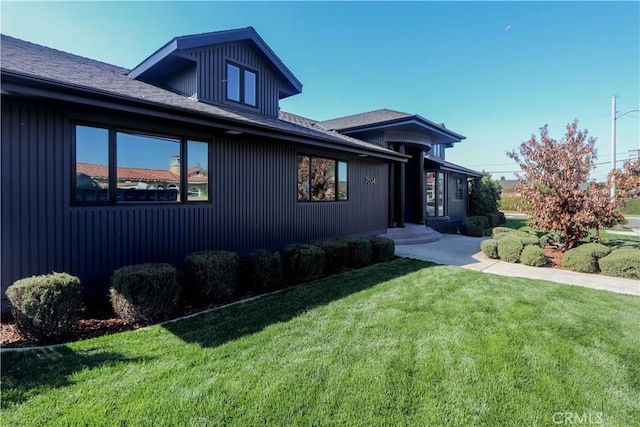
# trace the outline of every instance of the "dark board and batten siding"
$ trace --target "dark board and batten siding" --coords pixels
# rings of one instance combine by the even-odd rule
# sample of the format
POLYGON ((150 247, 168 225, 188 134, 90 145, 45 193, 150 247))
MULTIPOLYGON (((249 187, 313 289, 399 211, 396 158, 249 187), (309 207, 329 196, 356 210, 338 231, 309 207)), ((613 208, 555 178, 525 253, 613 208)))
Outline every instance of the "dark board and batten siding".
POLYGON ((192 97, 197 95, 197 67, 195 62, 193 66, 173 76, 163 84, 164 86, 173 91, 184 96, 192 97))
MULTIPOLYGON (((296 201, 296 174, 298 147, 247 135, 235 137, 212 132, 209 139, 212 143, 210 154, 211 204, 158 205, 73 206, 70 199, 72 176, 72 119, 79 113, 59 107, 36 106, 6 98, 2 104, 2 132, 1 270, 3 306, 7 306, 3 291, 18 278, 61 270, 79 276, 86 283, 105 283, 114 270, 124 265, 147 262, 170 262, 180 265, 187 252, 209 249, 226 249, 244 254, 259 248, 280 248, 288 243, 348 234, 378 234, 386 229, 387 181, 387 164, 355 157, 349 159, 349 202, 305 203, 296 201), (365 177, 375 177, 375 184, 366 183, 365 177)), ((189 129, 174 126, 174 134, 189 136, 189 129)), ((140 116, 140 126, 152 126, 153 121, 140 116)), ((102 117, 115 117, 109 111, 95 116, 95 123, 102 117)))
POLYGON ((272 117, 278 117, 279 111, 279 102, 278 96, 280 87, 280 83, 277 76, 257 54, 246 43, 238 42, 212 46, 206 48, 190 50, 189 54, 198 60, 198 96, 201 101, 223 104, 228 104, 236 107, 241 105, 226 99, 226 91, 225 87, 226 77, 226 62, 229 61, 244 66, 257 72, 257 108, 244 107, 272 117))

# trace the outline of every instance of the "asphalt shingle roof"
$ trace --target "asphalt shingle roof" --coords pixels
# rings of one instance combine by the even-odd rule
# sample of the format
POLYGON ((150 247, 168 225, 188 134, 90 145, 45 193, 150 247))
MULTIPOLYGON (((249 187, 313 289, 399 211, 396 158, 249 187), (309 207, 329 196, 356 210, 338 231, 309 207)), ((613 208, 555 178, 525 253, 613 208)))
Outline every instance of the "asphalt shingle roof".
POLYGON ((398 157, 398 153, 379 146, 345 136, 328 130, 324 127, 311 125, 318 122, 288 113, 281 112, 279 119, 201 102, 131 78, 127 75, 128 69, 79 56, 14 38, 6 35, 1 35, 0 54, 0 68, 3 75, 11 75, 23 78, 32 78, 42 82, 85 90, 97 94, 113 96, 154 106, 171 108, 185 113, 200 114, 216 119, 228 120, 241 125, 267 130, 285 132, 292 135, 306 137, 333 143, 337 147, 356 148, 391 156, 398 157))
POLYGON ((377 110, 323 121, 321 123, 325 128, 338 130, 386 122, 399 119, 412 117, 415 115, 388 109, 381 109, 377 110))

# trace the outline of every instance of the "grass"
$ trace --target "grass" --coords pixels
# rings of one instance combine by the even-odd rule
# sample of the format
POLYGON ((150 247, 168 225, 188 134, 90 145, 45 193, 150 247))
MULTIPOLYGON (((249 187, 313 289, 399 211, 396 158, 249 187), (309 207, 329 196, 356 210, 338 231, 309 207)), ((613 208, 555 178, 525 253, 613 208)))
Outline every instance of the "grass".
POLYGON ((2 354, 2 425, 44 425, 173 425, 177 426, 244 425, 553 425, 555 412, 586 413, 603 420, 604 425, 633 425, 640 417, 640 298, 540 281, 502 277, 413 260, 402 259, 340 275, 180 321, 146 329, 107 336, 52 349, 2 354))

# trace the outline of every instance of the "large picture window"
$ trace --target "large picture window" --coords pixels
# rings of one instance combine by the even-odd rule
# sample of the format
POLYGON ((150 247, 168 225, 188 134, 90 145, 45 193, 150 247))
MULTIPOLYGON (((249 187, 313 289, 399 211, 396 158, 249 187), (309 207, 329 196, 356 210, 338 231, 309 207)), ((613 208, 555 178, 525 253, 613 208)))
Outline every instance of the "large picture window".
POLYGON ((151 202, 162 203, 177 203, 209 200, 208 182, 209 144, 205 142, 187 140, 183 138, 144 134, 82 125, 76 125, 75 130, 75 160, 74 164, 76 177, 73 199, 78 204, 146 203, 151 202), (180 161, 186 154, 186 162, 180 161))
POLYGON ((235 64, 227 63, 226 69, 227 75, 226 84, 227 90, 227 99, 236 102, 252 106, 257 106, 257 74, 253 71, 235 64))
POLYGON ((299 201, 312 201, 316 202, 329 201, 339 201, 348 199, 348 163, 346 162, 327 158, 307 156, 298 156, 297 185, 297 197, 299 201))

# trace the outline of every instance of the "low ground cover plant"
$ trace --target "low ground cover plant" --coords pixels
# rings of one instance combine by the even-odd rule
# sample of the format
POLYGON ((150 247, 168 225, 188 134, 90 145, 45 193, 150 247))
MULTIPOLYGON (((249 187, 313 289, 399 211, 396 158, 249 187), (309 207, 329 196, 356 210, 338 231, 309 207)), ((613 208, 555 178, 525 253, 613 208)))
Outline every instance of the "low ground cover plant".
POLYGON ((11 304, 13 317, 20 332, 25 336, 40 341, 50 337, 63 334, 71 330, 78 320, 82 302, 82 286, 80 281, 77 277, 64 273, 55 273, 20 279, 6 289, 6 294, 11 304))
POLYGON ((168 319, 178 307, 181 291, 181 287, 177 269, 172 264, 158 263, 150 263, 126 266, 115 271, 111 279, 111 288, 110 292, 111 302, 115 313, 121 318, 132 323, 149 324, 168 319))

